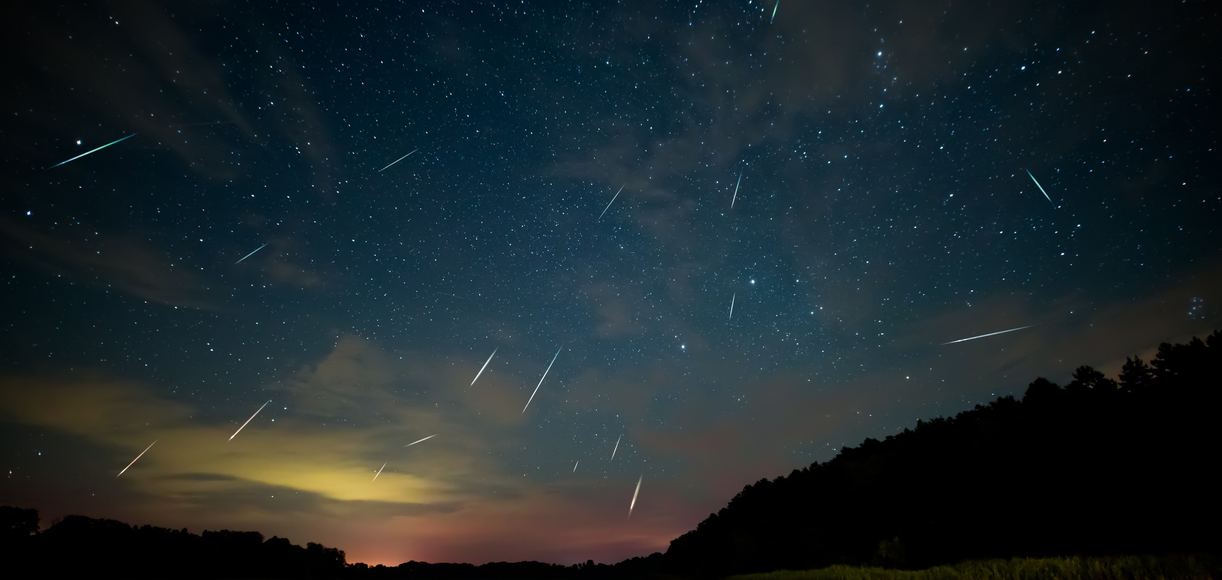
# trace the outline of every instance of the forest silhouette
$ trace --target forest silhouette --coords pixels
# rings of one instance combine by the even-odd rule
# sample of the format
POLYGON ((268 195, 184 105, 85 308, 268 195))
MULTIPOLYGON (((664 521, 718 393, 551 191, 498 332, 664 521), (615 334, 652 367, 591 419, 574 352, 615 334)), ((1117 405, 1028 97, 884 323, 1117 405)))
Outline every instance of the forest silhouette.
POLYGON ((831 460, 748 485, 722 509, 673 541, 666 552, 607 565, 589 562, 571 567, 533 562, 474 565, 410 562, 391 567, 346 563, 344 552, 312 543, 303 548, 256 532, 205 531, 201 534, 70 515, 41 531, 36 510, 0 507, 0 553, 6 571, 46 575, 203 578, 372 578, 452 579, 481 578, 699 578, 778 569, 807 569, 839 564, 916 568, 986 558, 1144 554, 1219 554, 1222 547, 1222 504, 1217 470, 1222 452, 1217 431, 1222 373, 1222 333, 1216 331, 1205 340, 1161 345, 1150 363, 1130 356, 1115 380, 1088 366, 1079 367, 1064 387, 1039 377, 1020 399, 1002 397, 951 418, 917 422, 913 429, 843 450, 831 460))

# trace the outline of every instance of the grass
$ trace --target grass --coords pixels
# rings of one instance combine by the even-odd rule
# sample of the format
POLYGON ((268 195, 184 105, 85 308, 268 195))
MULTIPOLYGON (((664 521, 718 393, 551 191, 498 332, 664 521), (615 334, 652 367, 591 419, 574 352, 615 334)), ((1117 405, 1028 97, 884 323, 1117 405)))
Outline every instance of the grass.
POLYGON ((781 571, 733 576, 731 580, 999 580, 1044 580, 1113 579, 1117 580, 1140 579, 1199 579, 1222 578, 1222 568, 1216 558, 1204 556, 1121 556, 1113 557, 1022 558, 1018 559, 970 561, 920 570, 903 570, 868 567, 838 566, 806 571, 781 571))

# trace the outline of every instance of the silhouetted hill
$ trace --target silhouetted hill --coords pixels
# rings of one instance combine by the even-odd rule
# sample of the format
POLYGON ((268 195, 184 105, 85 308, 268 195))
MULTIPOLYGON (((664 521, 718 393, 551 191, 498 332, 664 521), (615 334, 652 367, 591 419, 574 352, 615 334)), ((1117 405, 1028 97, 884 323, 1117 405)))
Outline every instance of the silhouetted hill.
POLYGON ((89 577, 118 574, 126 578, 198 578, 511 579, 707 577, 754 571, 815 568, 835 564, 871 564, 898 567, 923 567, 969 559, 1104 554, 1221 553, 1222 509, 1215 472, 1222 452, 1217 433, 1222 385, 1222 334, 1216 332, 1205 341, 1161 346, 1151 364, 1129 358, 1116 381, 1089 367, 1079 367, 1065 388, 1043 379, 1033 381, 1021 401, 1008 396, 950 418, 919 422, 912 430, 843 450, 833 460, 748 486, 724 508, 672 542, 667 552, 608 565, 588 563, 570 567, 533 562, 476 565, 409 562, 393 567, 346 564, 344 552, 312 543, 304 548, 254 532, 206 531, 201 534, 69 515, 39 534, 37 511, 0 506, 0 554, 6 576, 89 577))
POLYGON ((1151 365, 1130 357, 1116 382, 1089 367, 1079 367, 1064 389, 1042 378, 1032 382, 1021 402, 1008 396, 950 418, 919 422, 915 428, 879 441, 868 439, 857 448, 846 448, 830 461, 747 486, 724 508, 672 542, 665 556, 669 569, 693 575, 722 575, 740 572, 813 568, 834 564, 875 564, 920 567, 969 559, 1018 556, 1201 552, 1218 553, 1222 538, 1219 481, 1214 474, 1222 454, 1217 431, 1222 373, 1222 334, 1216 332, 1206 340, 1177 345, 1162 344, 1151 365))
POLYGON ((114 575, 125 578, 335 578, 345 573, 345 552, 310 542, 304 549, 279 536, 266 539, 259 532, 204 531, 201 535, 153 526, 131 526, 118 521, 73 515, 65 517, 38 534, 38 513, 34 510, 0 506, 0 552, 6 577, 98 577, 114 575), (32 576, 9 575, 15 572, 32 576))
POLYGON ((305 549, 277 536, 266 540, 259 532, 205 531, 201 534, 152 526, 133 526, 114 520, 68 515, 39 534, 39 518, 37 510, 0 506, 0 577, 94 578, 99 577, 143 578, 232 579, 381 579, 404 578, 415 580, 509 579, 551 580, 556 579, 657 578, 662 554, 654 554, 646 558, 634 558, 612 565, 588 563, 570 566, 533 562, 497 562, 484 565, 410 562, 388 567, 346 563, 345 552, 310 542, 305 549))

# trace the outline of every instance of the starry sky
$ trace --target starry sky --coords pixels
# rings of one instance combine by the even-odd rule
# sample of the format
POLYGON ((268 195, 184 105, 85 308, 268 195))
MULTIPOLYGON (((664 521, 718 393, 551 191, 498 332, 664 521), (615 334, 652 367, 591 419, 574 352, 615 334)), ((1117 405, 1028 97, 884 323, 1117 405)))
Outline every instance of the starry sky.
POLYGON ((1080 363, 1114 372, 1125 356, 1217 329, 1222 290, 1218 5, 1210 2, 691 1, 681 2, 388 2, 12 3, 3 8, 7 25, 0 187, 0 503, 39 508, 45 526, 68 512, 171 527, 246 529, 343 548, 351 561, 611 561, 661 550, 751 482, 829 459, 842 447, 1023 390, 1036 375, 1063 382, 1080 363), (1027 326, 1009 333, 949 344, 958 339, 1027 326))

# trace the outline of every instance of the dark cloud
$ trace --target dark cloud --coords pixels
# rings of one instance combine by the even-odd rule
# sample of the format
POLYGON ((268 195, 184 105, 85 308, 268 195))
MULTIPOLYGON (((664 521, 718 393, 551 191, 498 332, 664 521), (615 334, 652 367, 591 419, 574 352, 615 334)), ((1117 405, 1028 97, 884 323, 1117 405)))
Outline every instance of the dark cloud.
POLYGON ((50 273, 60 274, 105 288, 113 288, 141 299, 167 305, 201 309, 212 309, 218 306, 209 296, 207 283, 184 265, 174 261, 138 240, 123 236, 111 236, 94 232, 73 232, 84 239, 78 242, 48 234, 11 218, 0 218, 0 234, 5 242, 2 248, 9 257, 50 273))

